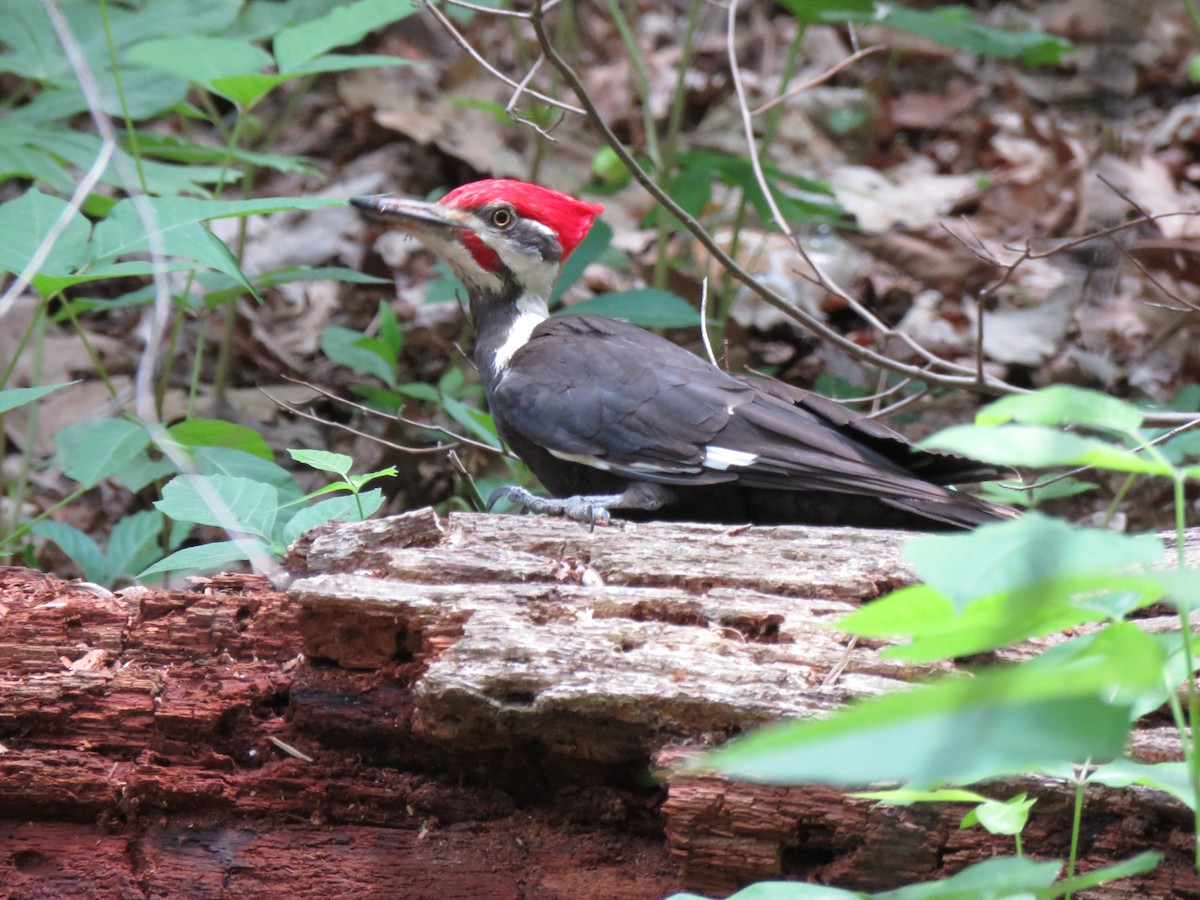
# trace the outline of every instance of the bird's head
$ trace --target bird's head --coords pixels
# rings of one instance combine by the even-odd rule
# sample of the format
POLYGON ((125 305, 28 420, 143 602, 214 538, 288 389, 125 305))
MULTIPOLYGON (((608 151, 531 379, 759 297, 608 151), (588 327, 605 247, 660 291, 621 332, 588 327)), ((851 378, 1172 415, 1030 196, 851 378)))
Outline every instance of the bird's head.
POLYGON ((533 296, 546 300, 561 265, 582 240, 603 208, 546 188, 516 180, 494 179, 462 185, 435 203, 388 197, 353 198, 350 203, 369 212, 413 236, 448 264, 472 296, 533 296))

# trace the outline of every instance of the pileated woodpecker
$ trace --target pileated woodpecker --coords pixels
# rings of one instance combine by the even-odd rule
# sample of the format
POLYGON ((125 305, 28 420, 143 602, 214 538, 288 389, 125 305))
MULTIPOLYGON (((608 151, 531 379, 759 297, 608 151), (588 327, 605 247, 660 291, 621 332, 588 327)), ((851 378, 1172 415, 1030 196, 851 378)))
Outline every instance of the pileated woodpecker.
POLYGON ((962 458, 920 451, 895 431, 823 397, 776 382, 734 376, 656 334, 618 320, 587 314, 548 315, 547 299, 561 265, 585 236, 602 207, 535 185, 512 180, 486 180, 461 186, 434 203, 386 197, 354 198, 351 202, 409 233, 449 264, 466 288, 476 335, 475 360, 497 431, 557 499, 540 498, 517 486, 499 490, 488 507, 503 495, 528 509, 593 522, 609 520, 609 510, 620 510, 625 518, 768 524, 798 523, 929 529, 968 528, 1014 513, 945 486, 998 477, 996 470, 962 458))

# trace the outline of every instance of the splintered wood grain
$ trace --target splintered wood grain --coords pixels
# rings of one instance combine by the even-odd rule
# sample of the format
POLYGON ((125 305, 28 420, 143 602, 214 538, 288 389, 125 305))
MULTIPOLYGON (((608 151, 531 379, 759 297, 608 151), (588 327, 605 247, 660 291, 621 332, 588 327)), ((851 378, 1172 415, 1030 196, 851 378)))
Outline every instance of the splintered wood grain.
MULTIPOLYGON (((296 605, 260 579, 240 575, 201 580, 191 590, 168 593, 138 590, 102 595, 28 570, 0 569, 0 899, 22 900, 71 896, 109 898, 351 897, 661 897, 681 887, 660 833, 641 827, 627 834, 619 826, 651 816, 649 800, 603 783, 544 777, 519 795, 479 778, 464 784, 463 772, 494 773, 490 755, 468 749, 451 769, 452 753, 434 747, 412 732, 412 688, 420 663, 394 661, 368 672, 308 662, 302 653, 296 605)), ((512 782, 535 768, 535 761, 509 756, 512 782)))
MULTIPOLYGON (((532 518, 456 515, 444 520, 427 509, 384 521, 319 528, 297 543, 287 561, 293 581, 286 595, 251 576, 218 576, 168 593, 134 589, 107 596, 24 569, 0 569, 0 898, 100 897, 421 896, 656 900, 686 885, 718 894, 759 878, 784 877, 870 889, 944 875, 1012 847, 1008 840, 957 829, 959 808, 879 809, 827 789, 762 787, 693 776, 678 761, 727 736, 781 716, 819 716, 856 698, 893 690, 950 666, 911 667, 882 656, 874 642, 849 643, 832 625, 859 604, 912 580, 900 550, 910 535, 852 530, 655 525, 589 530, 570 523, 532 518)), ((1200 898, 1190 863, 1190 814, 1166 795, 1135 789, 1088 792, 1087 864, 1115 861, 1151 847, 1167 854, 1154 874, 1090 896, 1200 898)), ((1028 790, 1038 797, 1029 844, 1063 856, 1073 796, 1069 785, 1045 779, 991 784, 993 797, 1028 790)), ((1179 744, 1166 730, 1137 732, 1131 754, 1146 761, 1178 758, 1179 744)))
MULTIPOLYGON (((1012 841, 957 827, 965 808, 948 805, 895 809, 847 798, 828 787, 779 788, 694 777, 678 764, 702 746, 769 720, 821 716, 851 700, 902 688, 913 679, 954 669, 948 664, 916 667, 883 657, 878 643, 850 644, 832 625, 858 605, 913 580, 900 551, 909 534, 835 529, 646 525, 590 530, 552 519, 462 515, 441 519, 424 510, 396 520, 314 531, 295 548, 289 566, 301 576, 291 586, 308 655, 364 670, 402 664, 412 673, 410 733, 433 747, 478 749, 504 755, 539 752, 548 768, 569 761, 633 770, 650 765, 666 783, 665 832, 690 888, 720 896, 756 879, 789 877, 871 891, 943 876, 990 855, 1011 852, 1012 841)), ((1165 794, 1138 788, 1124 791, 1090 790, 1089 865, 1119 860, 1148 847, 1165 851, 1168 860, 1158 872, 1087 896, 1200 898, 1188 844, 1189 812, 1165 794)), ((1067 855, 1073 786, 1044 778, 997 782, 986 791, 1001 798, 1026 790, 1040 799, 1025 843, 1044 855, 1067 855)), ((1179 745, 1169 728, 1137 734, 1130 753, 1147 761, 1179 758, 1179 745)), ((1037 651, 1032 645, 1000 655, 1017 660, 1037 651)), ((1188 558, 1200 557, 1196 535, 1188 535, 1188 558)))

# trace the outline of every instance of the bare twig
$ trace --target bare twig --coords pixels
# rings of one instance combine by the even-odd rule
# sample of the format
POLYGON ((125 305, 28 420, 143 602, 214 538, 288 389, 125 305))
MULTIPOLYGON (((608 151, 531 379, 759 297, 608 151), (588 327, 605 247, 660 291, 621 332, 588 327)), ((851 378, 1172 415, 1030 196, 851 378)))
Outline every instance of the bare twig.
MULTIPOLYGON (((859 300, 835 282, 807 251, 795 235, 775 200, 774 193, 765 175, 754 136, 754 128, 735 51, 735 30, 739 0, 731 0, 728 10, 727 27, 727 49, 731 79, 742 117, 748 155, 759 187, 770 209, 777 226, 814 274, 816 284, 838 297, 884 338, 897 337, 915 353, 931 363, 952 372, 969 373, 971 369, 941 358, 926 349, 908 334, 891 328, 861 304, 859 300)), ((983 384, 984 379, 981 367, 975 371, 976 383, 983 384)))
MULTIPOLYGON (((988 394, 1001 395, 1023 391, 996 378, 987 377, 981 385, 969 368, 951 365, 953 371, 971 373, 965 375, 934 372, 922 366, 907 364, 860 345, 830 328, 815 316, 789 302, 741 267, 700 224, 696 219, 672 200, 641 167, 604 121, 575 71, 556 50, 545 28, 543 4, 536 1, 530 18, 541 50, 560 73, 586 111, 589 120, 642 187, 698 240, 714 258, 738 280, 767 303, 824 340, 838 347, 858 361, 942 386, 972 388, 988 394)), ((941 360, 939 365, 950 365, 941 360)))
POLYGON ((516 108, 528 85, 545 59, 544 55, 539 55, 521 81, 506 105, 505 111, 513 120, 532 128, 541 136, 553 143, 558 141, 549 133, 562 121, 562 116, 549 128, 543 128, 530 118, 518 112, 516 108))
MULTIPOLYGON (((406 425, 431 431, 446 436, 454 442, 453 446, 464 444, 501 455, 508 455, 485 443, 455 433, 439 425, 406 418, 394 413, 385 413, 343 397, 313 383, 283 375, 286 381, 308 388, 332 401, 358 410, 367 414, 380 417, 406 425)), ((407 452, 434 452, 443 448, 408 448, 393 444, 392 446, 407 452)), ((260 390, 276 403, 282 405, 279 400, 260 390)))
POLYGON ((885 47, 881 45, 874 45, 858 51, 847 57, 817 76, 789 89, 783 94, 763 104, 751 111, 750 115, 756 117, 783 103, 805 91, 823 83, 854 63, 868 56, 884 51, 885 47))
POLYGON ((407 454, 419 455, 423 454, 446 453, 452 450, 458 444, 449 444, 432 447, 410 447, 393 442, 379 436, 370 434, 346 424, 333 421, 304 410, 274 396, 264 389, 260 389, 261 393, 283 410, 321 425, 346 432, 407 454))
MULTIPOLYGON (((511 79, 490 63, 480 54, 442 11, 430 0, 423 0, 424 5, 446 30, 460 47, 493 76, 517 90, 522 90, 522 84, 511 79)), ((585 114, 583 110, 531 89, 523 91, 539 100, 552 106, 581 115, 585 114)))

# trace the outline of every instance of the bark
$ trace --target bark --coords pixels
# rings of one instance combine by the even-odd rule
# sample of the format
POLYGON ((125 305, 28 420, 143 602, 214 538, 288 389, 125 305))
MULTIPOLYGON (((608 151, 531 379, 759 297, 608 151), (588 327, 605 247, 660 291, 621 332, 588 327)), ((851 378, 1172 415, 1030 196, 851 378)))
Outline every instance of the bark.
MULTIPOLYGON (((683 887, 720 895, 756 879, 789 877, 872 891, 953 873, 970 862, 1011 850, 1011 841, 957 828, 962 807, 878 808, 825 788, 769 788, 685 775, 677 763, 707 745, 778 716, 820 716, 851 699, 893 690, 950 664, 914 668, 886 658, 869 642, 852 646, 829 625, 861 603, 912 580, 899 549, 912 535, 844 529, 754 528, 655 524, 595 530, 553 520, 470 515, 441 518, 426 510, 387 520, 317 529, 295 546, 286 563, 294 577, 286 596, 245 575, 199 580, 192 590, 167 594, 132 590, 106 598, 21 569, 0 572, 0 897, 276 896, 662 897, 683 887)), ((1191 813, 1158 791, 1088 789, 1083 858, 1093 866, 1156 848, 1168 856, 1153 874, 1093 891, 1091 897, 1200 898, 1191 859, 1191 813)), ((1073 790, 1046 778, 991 784, 984 792, 1002 798, 1025 789, 1038 797, 1025 847, 1039 857, 1066 857, 1073 790)), ((1139 759, 1173 759, 1180 749, 1168 730, 1148 725, 1132 743, 1139 759)))

